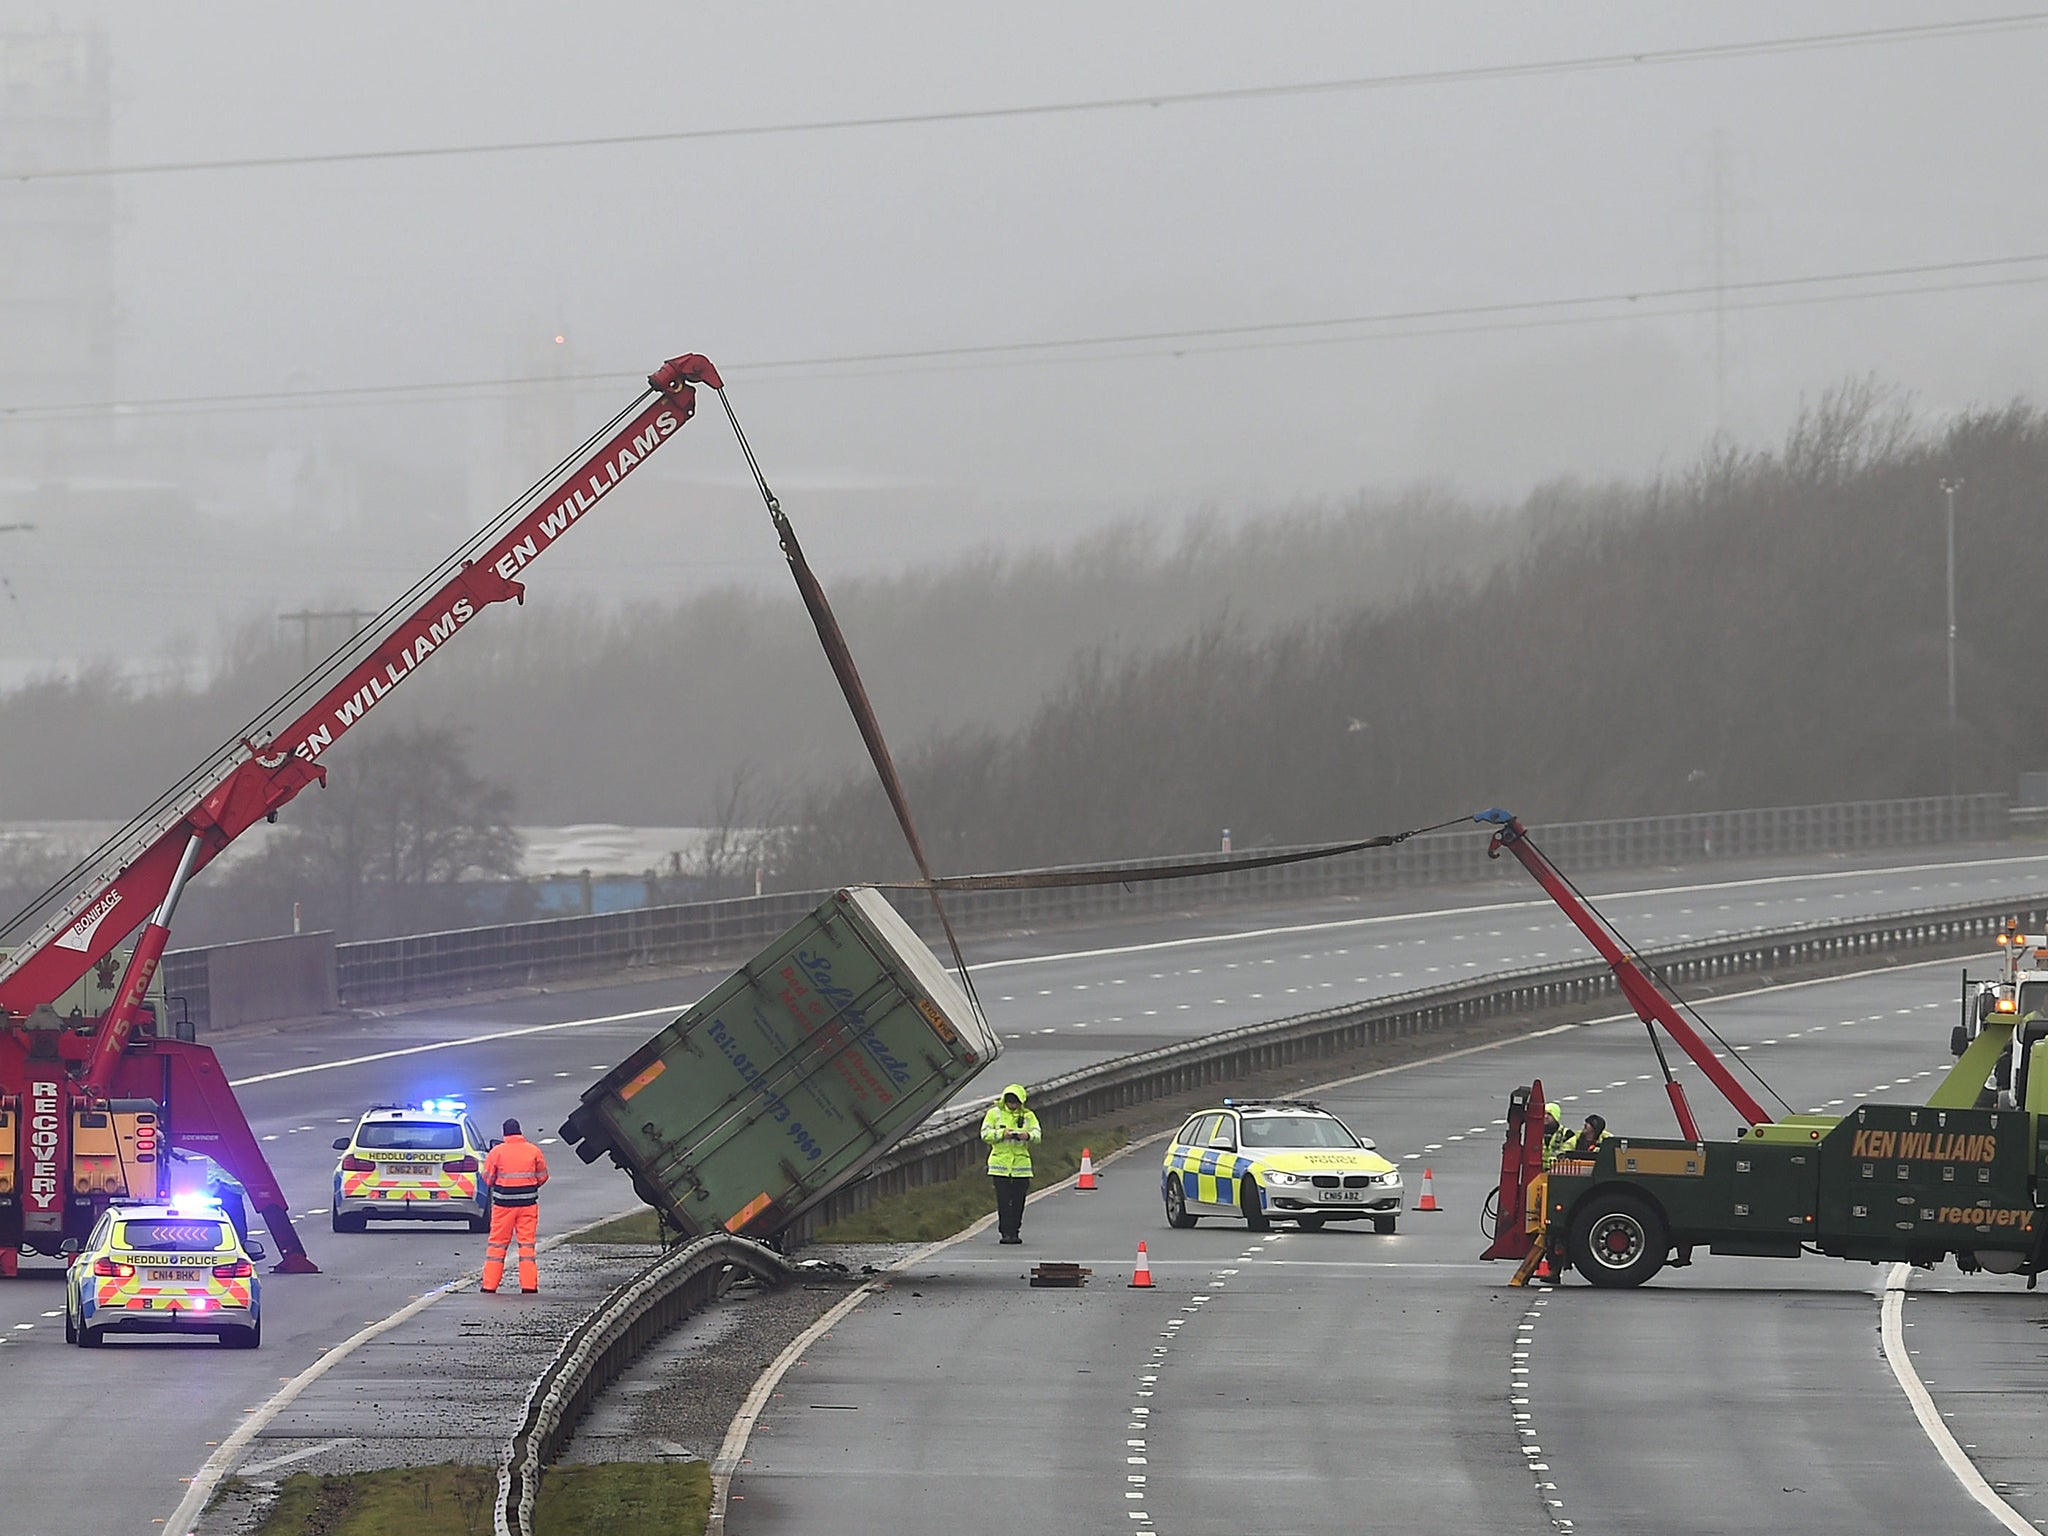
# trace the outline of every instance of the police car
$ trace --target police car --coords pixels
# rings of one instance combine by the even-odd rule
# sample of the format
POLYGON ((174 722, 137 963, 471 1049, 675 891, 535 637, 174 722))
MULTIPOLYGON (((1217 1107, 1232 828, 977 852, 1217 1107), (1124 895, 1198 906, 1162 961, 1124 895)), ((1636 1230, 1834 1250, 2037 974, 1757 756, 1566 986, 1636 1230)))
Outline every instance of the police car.
POLYGON ((254 1263, 267 1255, 261 1244, 243 1241, 217 1200, 187 1198, 169 1201, 117 1201, 109 1205, 70 1264, 66 1276, 65 1339, 82 1347, 98 1347, 112 1332, 209 1334, 231 1347, 257 1348, 261 1340, 260 1285, 254 1263))
POLYGON ((343 1153, 333 1174, 332 1227, 336 1233, 363 1233, 370 1219, 466 1220, 472 1232, 488 1231, 491 1201, 481 1173, 488 1146, 458 1099, 429 1099, 416 1103, 375 1105, 363 1114, 351 1136, 335 1139, 334 1149, 343 1153))
POLYGON ((1168 1225, 1192 1229, 1203 1216, 1242 1217, 1252 1231, 1268 1230, 1273 1220, 1287 1220, 1311 1232, 1332 1220, 1370 1220, 1378 1233, 1393 1233, 1405 1201, 1400 1171, 1336 1117, 1311 1101, 1283 1099, 1225 1099, 1220 1107, 1193 1114, 1174 1135, 1165 1154, 1161 1186, 1168 1225))

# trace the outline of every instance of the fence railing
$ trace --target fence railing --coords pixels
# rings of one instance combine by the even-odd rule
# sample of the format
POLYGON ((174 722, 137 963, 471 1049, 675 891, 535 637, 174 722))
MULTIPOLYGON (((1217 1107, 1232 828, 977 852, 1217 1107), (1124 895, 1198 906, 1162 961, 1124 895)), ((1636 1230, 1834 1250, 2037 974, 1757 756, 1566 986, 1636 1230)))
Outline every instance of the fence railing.
MULTIPOLYGON (((340 945, 335 951, 341 1004, 362 1007, 544 983, 604 972, 705 961, 756 951, 826 899, 827 892, 787 893, 465 929, 340 945)), ((1713 812, 1531 827, 1553 861, 1574 873, 1672 863, 2004 839, 2010 826, 2006 796, 1976 795, 1713 812)), ((1492 878, 1499 868, 1485 857, 1486 838, 1477 830, 1421 835, 1399 845, 1335 858, 1201 878, 1048 890, 961 892, 946 897, 956 928, 971 933, 1207 907, 1369 894, 1415 886, 1454 884, 1492 878)), ((164 960, 165 989, 185 999, 196 1024, 206 1027, 204 951, 173 951, 164 960)), ((920 933, 935 934, 930 904, 915 892, 890 897, 920 933)), ((1145 862, 1163 866, 1186 858, 1178 855, 1145 862)))
POLYGON ((713 1234, 672 1250, 616 1290, 569 1334, 530 1391, 521 1423, 502 1456, 494 1521, 494 1536, 533 1536, 533 1520, 542 1467, 553 1462, 596 1396, 617 1379, 644 1348, 716 1296, 731 1269, 739 1268, 775 1285, 787 1282, 795 1273, 785 1258, 764 1246, 736 1236, 713 1234))
MULTIPOLYGON (((1031 1104, 1043 1125, 1058 1126, 1095 1119, 1143 1104, 1455 1025, 1619 997, 1618 983, 1604 961, 1587 961, 1497 974, 1470 982, 1401 994, 1240 1028, 1104 1062, 1031 1087, 1031 1104)), ((1767 931, 1637 953, 1639 959, 1676 985, 1791 968, 1848 968, 1879 954, 1889 956, 1981 938, 1988 943, 2010 917, 2030 927, 2048 918, 2048 902, 2036 897, 2032 905, 1994 902, 1767 931)), ((785 1245, 805 1241, 819 1228, 863 1210, 876 1200, 967 1173, 983 1158, 978 1116, 959 1116, 909 1137, 863 1178, 839 1189, 796 1219, 784 1234, 785 1245)))

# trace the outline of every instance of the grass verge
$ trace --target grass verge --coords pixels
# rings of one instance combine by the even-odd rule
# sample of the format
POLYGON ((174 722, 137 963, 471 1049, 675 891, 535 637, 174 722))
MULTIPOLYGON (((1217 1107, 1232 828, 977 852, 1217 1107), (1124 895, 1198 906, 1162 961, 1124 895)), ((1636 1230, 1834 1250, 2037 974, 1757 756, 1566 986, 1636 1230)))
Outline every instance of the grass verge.
MULTIPOLYGON (((952 1235, 993 1209, 993 1195, 985 1172, 978 1162, 975 1170, 954 1180, 923 1186, 881 1201, 842 1222, 817 1230, 811 1241, 821 1243, 886 1242, 926 1242, 952 1235)), ((1043 1142, 1034 1151, 1034 1182, 1039 1188, 1077 1173, 1082 1148, 1107 1154, 1124 1146, 1131 1137, 1125 1127, 1046 1131, 1043 1142)), ((575 1242, 652 1245, 659 1240, 655 1213, 650 1209, 634 1213, 577 1236, 575 1242)))
MULTIPOLYGON (((498 1479, 496 1468, 441 1464, 343 1475, 300 1474, 285 1478, 254 1536, 489 1536, 498 1479)), ((708 1517, 712 1487, 707 1463, 599 1463, 551 1468, 542 1479, 535 1520, 537 1536, 632 1536, 655 1530, 667 1536, 702 1536, 708 1517)))
POLYGON ((547 1470, 541 1481, 535 1515, 536 1536, 636 1536, 657 1532, 665 1536, 701 1536, 708 1521, 712 1491, 709 1465, 701 1461, 673 1463, 610 1462, 560 1466, 547 1470))
POLYGON ((498 1476, 495 1468, 441 1464, 343 1475, 298 1474, 283 1478, 255 1536, 489 1536, 498 1476))
MULTIPOLYGON (((814 1243, 899 1242, 929 1242, 954 1234, 994 1209, 994 1197, 987 1174, 978 1161, 973 1171, 949 1181, 922 1186, 882 1200, 840 1222, 819 1229, 812 1235, 814 1243)), ((1055 1183, 1077 1172, 1083 1147, 1106 1155, 1129 1142, 1127 1129, 1047 1130, 1041 1144, 1033 1149, 1034 1183, 1038 1188, 1055 1183)))

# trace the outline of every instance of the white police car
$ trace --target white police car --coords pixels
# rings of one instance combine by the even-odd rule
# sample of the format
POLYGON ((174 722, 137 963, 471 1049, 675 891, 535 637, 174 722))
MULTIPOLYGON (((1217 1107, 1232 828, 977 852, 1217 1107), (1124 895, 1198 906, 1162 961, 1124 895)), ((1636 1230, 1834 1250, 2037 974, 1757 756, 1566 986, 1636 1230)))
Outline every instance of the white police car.
POLYGON ((208 1334, 233 1347, 256 1348, 261 1342, 260 1285, 254 1263, 267 1255, 261 1244, 243 1241, 217 1201, 194 1196, 170 1201, 115 1201, 104 1211, 66 1272, 65 1339, 82 1347, 97 1347, 112 1332, 208 1334))
POLYGON ((336 1233, 363 1233, 370 1219, 464 1220, 475 1233, 489 1229, 490 1197, 481 1172, 488 1146, 458 1099, 429 1099, 416 1103, 374 1105, 362 1115, 352 1135, 334 1140, 334 1150, 343 1153, 333 1174, 332 1227, 336 1233))
POLYGON ((1192 1115, 1174 1136, 1165 1153, 1161 1189, 1169 1226, 1190 1229, 1204 1216, 1240 1216, 1252 1231, 1267 1230, 1273 1220, 1290 1220, 1304 1230, 1315 1230, 1332 1220, 1370 1220, 1378 1233, 1394 1233, 1405 1200, 1400 1171, 1336 1117, 1311 1101, 1286 1099, 1225 1099, 1219 1107, 1192 1115))

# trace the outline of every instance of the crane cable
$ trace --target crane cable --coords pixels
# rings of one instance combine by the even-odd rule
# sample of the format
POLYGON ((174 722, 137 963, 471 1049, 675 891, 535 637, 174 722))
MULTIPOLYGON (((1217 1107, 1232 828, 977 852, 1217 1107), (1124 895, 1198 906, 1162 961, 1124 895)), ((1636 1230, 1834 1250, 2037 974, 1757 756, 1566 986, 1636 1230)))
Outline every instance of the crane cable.
MULTIPOLYGON (((1600 919, 1628 953, 1632 961, 1644 970, 1694 1024, 1724 1048, 1728 1060, 1740 1065, 1771 1098, 1775 1099, 1787 1114, 1797 1113, 1793 1107, 1758 1070, 1697 1011, 1654 962, 1648 961, 1605 912, 1600 910, 1554 862, 1551 867, 1565 886, 1600 919)), ((1672 1073, 1656 1029, 1644 1020, 1667 1081, 1672 1080, 1672 1073)))
POLYGON ((795 532, 767 480, 722 386, 714 388, 759 490, 800 593, 862 737, 943 930, 956 969, 977 1018, 986 1026, 987 1020, 956 933, 943 904, 901 780, 855 662, 824 591, 805 558, 795 532))

